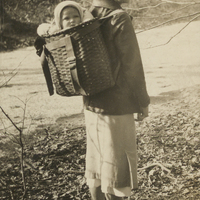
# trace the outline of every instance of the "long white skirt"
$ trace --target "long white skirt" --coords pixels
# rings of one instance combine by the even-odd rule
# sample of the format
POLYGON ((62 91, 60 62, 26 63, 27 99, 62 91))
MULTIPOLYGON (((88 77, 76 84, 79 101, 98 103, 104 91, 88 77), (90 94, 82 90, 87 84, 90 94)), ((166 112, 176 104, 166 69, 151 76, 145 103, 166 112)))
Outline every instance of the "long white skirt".
POLYGON ((106 193, 110 193, 119 196, 129 196, 132 188, 136 189, 138 187, 137 174, 137 151, 136 140, 135 123, 134 119, 133 114, 119 115, 104 115, 85 110, 85 117, 87 137, 86 167, 85 176, 86 176, 89 187, 97 187, 101 185, 102 192, 106 193))

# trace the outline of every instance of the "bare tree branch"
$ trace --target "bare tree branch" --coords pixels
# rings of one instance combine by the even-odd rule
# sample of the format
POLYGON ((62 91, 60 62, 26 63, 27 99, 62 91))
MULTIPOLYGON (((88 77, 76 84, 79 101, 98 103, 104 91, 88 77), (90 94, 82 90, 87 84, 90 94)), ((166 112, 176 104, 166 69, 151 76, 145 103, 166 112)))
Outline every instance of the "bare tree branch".
POLYGON ((7 113, 6 115, 6 113, 2 107, 0 105, 0 109, 1 109, 3 113, 12 124, 20 133, 21 131, 21 130, 13 121, 9 116, 7 113))
POLYGON ((21 100, 24 104, 24 111, 23 113, 22 124, 21 128, 18 127, 4 110, 0 105, 0 108, 1 110, 6 117, 12 124, 17 130, 19 133, 19 141, 18 145, 19 144, 21 148, 20 161, 21 167, 21 171, 23 187, 23 195, 22 199, 24 199, 26 195, 27 190, 26 189, 26 184, 24 168, 24 145, 22 139, 24 127, 25 125, 24 126, 25 121, 26 109, 27 102, 28 102, 30 98, 24 102, 21 100))
MULTIPOLYGON (((33 96, 29 96, 31 97, 25 99, 25 101, 24 101, 18 97, 14 95, 9 95, 12 97, 14 97, 24 104, 24 107, 33 96)), ((24 109, 24 108, 23 107, 23 109, 24 109)))
POLYGON ((155 166, 159 166, 162 170, 168 172, 168 173, 172 172, 161 164, 159 163, 153 163, 149 165, 141 168, 138 168, 138 171, 150 168, 155 166))
POLYGON ((163 4, 169 4, 167 3, 182 5, 188 5, 192 6, 190 5, 200 4, 200 2, 180 2, 166 1, 163 0, 162 2, 155 5, 147 6, 148 7, 143 7, 135 9, 133 8, 127 7, 123 8, 126 10, 139 11, 146 9, 150 9, 158 7, 163 4))
MULTIPOLYGON (((13 125, 9 125, 11 126, 7 126, 6 129, 13 127, 13 125)), ((20 120, 19 122, 15 122, 16 125, 20 124, 21 122, 20 120)), ((1 131, 5 130, 3 129, 5 128, 1 129, 0 130, 1 131)))
POLYGON ((164 25, 174 21, 189 17, 200 14, 200 12, 197 12, 192 14, 184 16, 183 16, 169 20, 159 24, 155 26, 149 27, 151 28, 146 29, 136 32, 136 34, 137 34, 151 30, 155 28, 157 28, 164 25))
POLYGON ((1 85, 0 84, 0 88, 5 87, 10 80, 17 75, 18 72, 17 72, 14 74, 6 81, 1 85))
POLYGON ((158 16, 158 17, 162 16, 161 17, 168 15, 174 14, 174 13, 189 7, 193 6, 193 4, 189 4, 189 5, 184 6, 171 12, 162 14, 163 15, 158 16))
MULTIPOLYGON (((2 119, 0 119, 2 124, 4 128, 4 130, 3 134, 9 137, 10 140, 14 143, 18 144, 19 146, 19 142, 17 138, 14 134, 10 133, 7 132, 5 125, 2 119), (10 136, 10 135, 13 137, 12 139, 10 136)), ((3 129, 2 128, 2 130, 3 130, 3 129)))
POLYGON ((174 38, 184 30, 191 22, 200 17, 200 14, 198 15, 193 18, 184 26, 174 35, 169 39, 166 43, 158 45, 151 47, 146 48, 148 49, 153 48, 166 45, 167 44, 174 38))
POLYGON ((126 10, 140 11, 146 9, 156 8, 157 7, 163 4, 166 4, 168 2, 162 2, 156 5, 149 6, 145 7, 143 7, 135 9, 128 7, 123 8, 126 10))
MULTIPOLYGON (((14 73, 12 76, 1 85, 0 84, 0 88, 5 87, 11 79, 15 77, 16 76, 18 72, 13 73, 15 72, 13 71, 16 71, 22 63, 32 52, 29 53, 21 60, 16 68, 11 71, 11 74, 14 73)), ((3 73, 4 75, 4 72, 3 73)))
POLYGON ((168 3, 181 5, 190 4, 199 4, 200 2, 194 2, 196 1, 190 2, 176 2, 168 0, 162 0, 162 2, 168 3))
POLYGON ((179 11, 189 7, 194 5, 187 5, 183 7, 182 7, 171 12, 162 14, 163 15, 155 16, 137 16, 133 18, 157 18, 164 17, 168 15, 171 15, 179 11))
POLYGON ((14 134, 10 133, 9 134, 6 130, 4 133, 5 136, 6 134, 7 138, 8 136, 10 140, 14 143, 18 145, 19 145, 19 143, 18 139, 14 134), (10 136, 10 135, 13 137, 12 139, 10 136))

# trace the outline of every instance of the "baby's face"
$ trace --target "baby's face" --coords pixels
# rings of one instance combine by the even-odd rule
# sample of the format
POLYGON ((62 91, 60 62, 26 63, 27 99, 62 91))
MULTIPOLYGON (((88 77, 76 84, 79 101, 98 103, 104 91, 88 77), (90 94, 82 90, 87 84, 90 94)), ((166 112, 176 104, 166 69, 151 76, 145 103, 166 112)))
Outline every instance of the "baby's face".
POLYGON ((73 7, 67 7, 63 9, 61 13, 61 26, 63 29, 75 26, 81 23, 81 18, 79 13, 77 9, 73 7))

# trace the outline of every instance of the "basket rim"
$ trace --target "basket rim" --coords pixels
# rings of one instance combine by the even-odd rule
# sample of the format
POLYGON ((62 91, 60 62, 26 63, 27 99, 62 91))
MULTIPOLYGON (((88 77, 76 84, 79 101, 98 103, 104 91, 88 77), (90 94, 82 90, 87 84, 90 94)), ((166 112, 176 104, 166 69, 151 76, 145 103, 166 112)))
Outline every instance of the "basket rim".
POLYGON ((69 28, 67 28, 63 29, 51 34, 45 34, 40 36, 44 38, 49 38, 55 36, 57 36, 61 34, 69 34, 69 33, 77 30, 81 28, 85 27, 85 25, 91 24, 99 20, 100 19, 96 17, 94 18, 89 20, 81 23, 76 26, 69 28))

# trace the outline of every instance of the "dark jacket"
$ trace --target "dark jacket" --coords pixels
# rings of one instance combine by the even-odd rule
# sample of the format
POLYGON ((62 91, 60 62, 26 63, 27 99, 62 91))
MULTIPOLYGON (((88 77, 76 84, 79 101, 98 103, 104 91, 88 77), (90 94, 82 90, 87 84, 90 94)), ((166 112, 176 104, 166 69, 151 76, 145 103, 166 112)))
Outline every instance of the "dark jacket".
MULTIPOLYGON (((84 104, 86 109, 94 112, 111 115, 118 115, 136 113, 140 113, 140 107, 146 107, 150 104, 150 99, 147 93, 143 67, 141 59, 140 52, 137 40, 130 16, 126 13, 119 13, 110 19, 105 21, 102 26, 102 32, 108 48, 110 54, 112 65, 113 73, 119 63, 120 67, 116 83, 114 87, 95 95, 87 97, 84 97, 84 104)), ((91 13, 96 17, 103 17, 109 14, 112 10, 107 8, 95 7, 91 13)))

